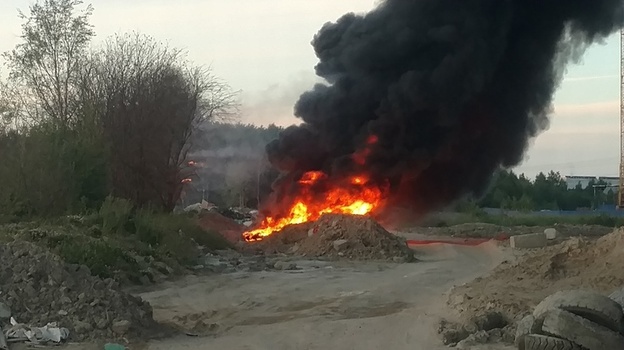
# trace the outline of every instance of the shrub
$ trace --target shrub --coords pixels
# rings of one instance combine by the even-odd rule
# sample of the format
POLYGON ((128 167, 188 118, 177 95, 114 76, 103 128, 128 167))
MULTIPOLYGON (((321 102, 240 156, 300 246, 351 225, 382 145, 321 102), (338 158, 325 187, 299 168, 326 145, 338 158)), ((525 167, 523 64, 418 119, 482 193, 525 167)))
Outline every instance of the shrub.
POLYGON ((186 265, 195 264, 198 256, 198 244, 212 250, 231 248, 229 242, 216 232, 208 232, 204 230, 192 219, 184 215, 180 215, 150 212, 145 210, 137 212, 134 221, 137 237, 143 242, 151 245, 155 247, 160 251, 186 265))
POLYGON ((133 212, 133 204, 127 200, 108 196, 102 205, 99 212, 102 222, 102 228, 105 233, 110 233, 115 234, 123 232, 134 231, 131 220, 133 212))
POLYGON ((115 273, 119 271, 123 271, 127 273, 138 273, 139 267, 136 261, 124 252, 121 248, 114 246, 107 241, 99 240, 86 240, 78 236, 68 235, 61 235, 48 239, 48 246, 59 254, 67 263, 84 265, 90 268, 92 274, 104 278, 114 277, 115 273))

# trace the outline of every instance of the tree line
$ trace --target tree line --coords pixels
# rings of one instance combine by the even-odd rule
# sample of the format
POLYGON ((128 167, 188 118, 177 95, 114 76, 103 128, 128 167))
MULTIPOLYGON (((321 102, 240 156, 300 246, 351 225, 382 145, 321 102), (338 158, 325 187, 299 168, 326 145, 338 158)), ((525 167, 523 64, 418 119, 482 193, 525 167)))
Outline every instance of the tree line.
POLYGON ((193 145, 194 133, 202 124, 235 116, 237 112, 236 94, 207 68, 189 62, 183 51, 161 43, 149 36, 137 33, 116 34, 97 46, 91 45, 95 32, 89 21, 94 9, 80 0, 41 0, 30 6, 28 13, 18 12, 23 23, 20 41, 12 51, 3 54, 7 74, 0 87, 0 219, 58 215, 98 208, 109 195, 130 200, 135 206, 171 211, 178 202, 188 177, 193 171, 188 165, 188 155, 193 145))
MULTIPOLYGON (((0 220, 9 221, 38 216, 55 216, 98 209, 107 197, 124 198, 137 207, 169 212, 177 205, 196 203, 203 199, 221 206, 255 207, 271 192, 271 185, 278 175, 265 159, 264 146, 283 130, 275 125, 264 127, 223 122, 236 120, 238 109, 237 94, 207 68, 189 62, 183 51, 161 43, 149 36, 137 33, 116 34, 95 47, 92 42, 96 32, 89 21, 94 9, 80 0, 39 0, 30 6, 27 13, 18 12, 23 23, 20 41, 14 49, 2 55, 7 74, 0 83, 0 220)), ((534 180, 502 169, 495 174, 489 189, 481 198, 469 200, 472 205, 513 210, 571 210, 615 203, 615 190, 609 188, 595 190, 593 182, 589 187, 569 189, 560 173, 539 174, 534 180)))
MULTIPOLYGON (((269 166, 264 154, 264 146, 270 141, 276 138, 283 129, 274 125, 263 127, 251 125, 224 123, 212 123, 204 125, 196 134, 197 138, 196 146, 190 158, 200 163, 193 182, 186 190, 185 204, 196 203, 204 199, 219 206, 238 206, 255 208, 261 200, 270 193, 272 183, 279 174, 269 166)), ((501 169, 495 173, 486 192, 478 198, 465 199, 456 203, 455 207, 461 210, 463 206, 525 211, 546 210, 566 210, 591 209, 606 205, 615 206, 617 190, 601 180, 592 180, 586 187, 579 186, 569 189, 564 177, 558 172, 539 173, 533 180, 522 174, 517 175, 514 171, 501 169)))
POLYGON ((472 202, 481 207, 496 208, 524 211, 545 210, 565 210, 594 209, 604 205, 615 206, 616 202, 617 188, 609 187, 607 183, 601 180, 591 180, 588 185, 584 187, 578 184, 573 188, 569 189, 564 177, 560 173, 551 171, 546 174, 540 173, 532 180, 523 175, 516 175, 513 171, 505 170, 500 170, 494 176, 489 189, 483 197, 472 202))

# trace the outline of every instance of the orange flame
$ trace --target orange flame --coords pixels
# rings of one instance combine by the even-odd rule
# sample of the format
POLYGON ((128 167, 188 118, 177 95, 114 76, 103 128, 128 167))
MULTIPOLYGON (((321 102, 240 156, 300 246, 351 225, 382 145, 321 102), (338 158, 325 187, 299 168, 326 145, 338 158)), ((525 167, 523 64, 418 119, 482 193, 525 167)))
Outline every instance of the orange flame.
POLYGON ((338 214, 365 215, 369 214, 382 204, 382 190, 378 187, 370 184, 368 177, 362 175, 353 177, 344 183, 326 190, 321 198, 314 196, 311 187, 327 177, 325 173, 316 171, 304 173, 298 182, 302 187, 301 191, 284 217, 280 218, 266 217, 258 228, 244 233, 243 237, 247 242, 259 241, 289 225, 298 224, 316 220, 322 215, 331 213, 338 214))

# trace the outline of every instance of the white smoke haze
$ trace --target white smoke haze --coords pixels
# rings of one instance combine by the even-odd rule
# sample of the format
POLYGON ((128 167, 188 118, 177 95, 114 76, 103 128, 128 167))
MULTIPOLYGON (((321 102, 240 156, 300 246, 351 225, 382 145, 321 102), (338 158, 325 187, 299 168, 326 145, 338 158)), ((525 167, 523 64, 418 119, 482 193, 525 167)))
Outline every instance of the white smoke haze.
POLYGON ((272 168, 266 158, 265 148, 266 144, 277 137, 281 129, 275 126, 261 127, 252 125, 225 123, 205 123, 197 132, 194 137, 192 149, 187 160, 196 162, 195 171, 192 184, 187 187, 187 193, 192 199, 188 199, 187 202, 200 201, 205 194, 205 199, 219 205, 229 206, 239 203, 241 197, 257 200, 258 192, 269 185, 262 181, 264 174, 272 168))

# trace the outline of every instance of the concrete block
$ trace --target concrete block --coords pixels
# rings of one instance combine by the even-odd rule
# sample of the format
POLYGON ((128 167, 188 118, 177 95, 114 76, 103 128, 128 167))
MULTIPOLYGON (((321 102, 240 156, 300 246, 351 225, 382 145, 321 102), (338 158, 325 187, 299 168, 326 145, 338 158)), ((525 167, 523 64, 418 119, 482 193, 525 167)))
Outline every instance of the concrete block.
POLYGON ((512 248, 521 249, 526 249, 542 247, 546 246, 548 241, 545 233, 533 233, 535 234, 530 234, 511 236, 510 239, 510 243, 512 248))
POLYGON ((557 230, 553 228, 548 228, 544 230, 544 234, 545 234, 547 239, 550 240, 555 240, 558 234, 557 230))

